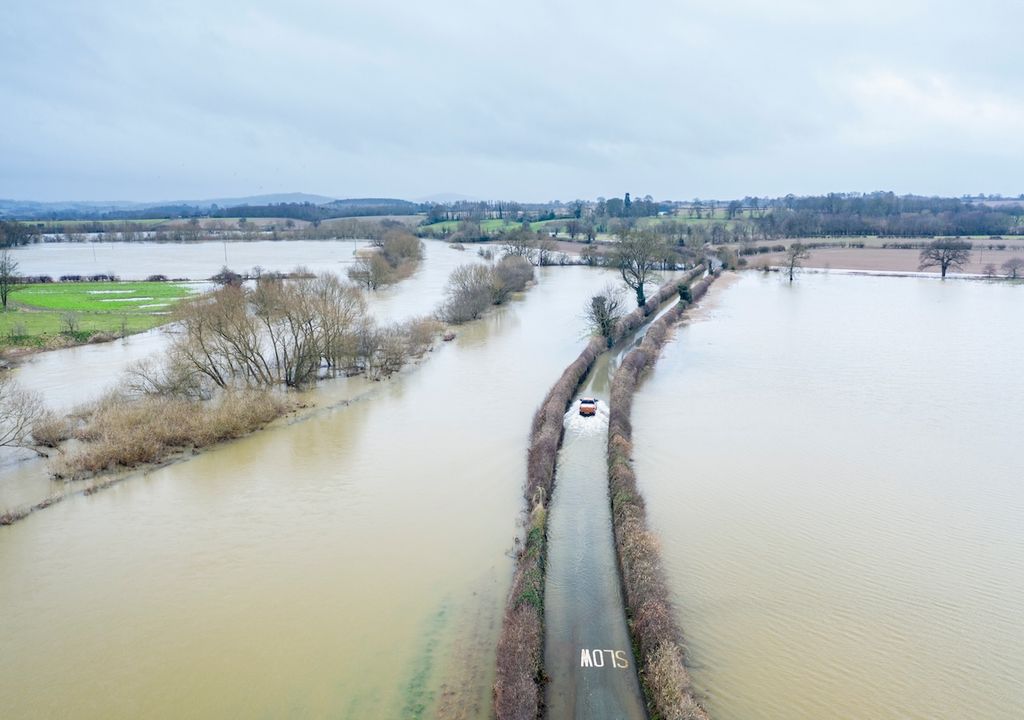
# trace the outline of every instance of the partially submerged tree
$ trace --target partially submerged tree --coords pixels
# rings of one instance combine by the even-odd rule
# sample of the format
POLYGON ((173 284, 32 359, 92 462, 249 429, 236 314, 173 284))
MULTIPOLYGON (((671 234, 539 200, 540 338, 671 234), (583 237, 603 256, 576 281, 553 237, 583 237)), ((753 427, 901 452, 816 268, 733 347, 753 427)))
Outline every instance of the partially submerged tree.
POLYGON ((638 306, 643 306, 646 301, 644 285, 657 279, 655 269, 663 256, 661 239, 653 232, 646 230, 637 231, 623 230, 614 250, 614 262, 627 286, 635 292, 638 306))
POLYGON ((1024 258, 1014 257, 1002 263, 1001 268, 1009 279, 1017 279, 1024 269, 1024 258))
POLYGON ((478 318, 492 305, 501 305, 514 292, 520 292, 534 278, 533 266, 523 256, 507 255, 493 266, 479 264, 458 266, 450 275, 446 289, 446 299, 437 312, 438 317, 446 323, 459 324, 478 318))
POLYGON ((533 266, 525 258, 517 256, 506 256, 493 266, 491 283, 492 289, 492 302, 497 305, 503 304, 509 297, 513 293, 522 291, 534 277, 533 266))
POLYGON ((476 264, 457 267, 450 275, 446 289, 446 299, 440 311, 440 315, 445 322, 459 324, 478 318, 493 303, 492 272, 488 265, 476 264))
POLYGON ((504 233, 502 237, 503 243, 503 251, 505 255, 522 257, 532 263, 534 262, 536 251, 537 238, 535 233, 530 228, 529 223, 523 223, 520 227, 508 232, 504 233))
POLYGON ((941 276, 944 280, 949 269, 959 270, 970 261, 972 244, 964 241, 948 239, 937 239, 921 250, 919 269, 923 270, 933 267, 940 267, 941 276))
POLYGON ((369 290, 375 290, 385 285, 390 284, 392 276, 392 268, 381 252, 372 252, 357 257, 353 265, 347 271, 348 277, 355 282, 369 290))
POLYGON ((789 281, 793 283, 795 269, 799 267, 802 261, 807 259, 811 256, 808 249, 803 243, 795 242, 790 245, 786 251, 785 258, 789 281))
POLYGON ((21 389, 13 380, 8 372, 2 372, 0 376, 0 446, 34 449, 36 444, 32 437, 32 426, 44 416, 45 410, 40 394, 21 389))
POLYGON ((585 316, 594 333, 606 338, 609 348, 612 343, 612 335, 616 325, 623 314, 623 299, 620 291, 608 284, 601 292, 591 298, 589 304, 585 310, 585 316))
POLYGON ((211 277, 211 281, 220 285, 239 286, 243 282, 244 278, 238 273, 224 265, 219 272, 211 277))

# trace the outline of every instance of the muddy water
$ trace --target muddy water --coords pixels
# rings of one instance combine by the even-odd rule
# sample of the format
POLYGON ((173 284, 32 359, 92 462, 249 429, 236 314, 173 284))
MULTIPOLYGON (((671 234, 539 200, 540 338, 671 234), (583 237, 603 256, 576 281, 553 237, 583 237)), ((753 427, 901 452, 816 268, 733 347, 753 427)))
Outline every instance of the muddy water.
POLYGON ((575 401, 565 417, 565 437, 558 457, 557 482, 552 499, 548 531, 549 548, 545 592, 545 670, 551 678, 546 697, 549 718, 609 718, 642 720, 646 717, 628 633, 615 556, 608 492, 606 456, 608 426, 609 358, 609 353, 598 359, 580 395, 599 399, 597 416, 580 417, 575 401))
MULTIPOLYGON (((14 372, 19 387, 40 393, 50 409, 64 414, 79 405, 96 399, 117 384, 128 365, 143 359, 161 357, 169 341, 166 329, 159 328, 122 340, 59 350, 28 356, 14 372)), ((442 301, 448 276, 457 265, 482 261, 474 252, 451 250, 445 243, 425 241, 423 261, 413 275, 394 285, 366 295, 370 312, 382 323, 396 322, 431 313, 442 301)), ((50 481, 43 463, 31 452, 0 448, 0 511, 32 504, 62 489, 50 481)), ((332 252, 343 259, 349 257, 352 242, 237 243, 268 269, 274 269, 274 262, 281 263, 280 270, 300 264, 320 270, 334 269, 326 259, 332 252)), ((141 243, 115 246, 124 253, 128 265, 155 261, 145 253, 153 249, 163 252, 169 247, 176 249, 176 257, 158 257, 167 272, 174 275, 187 274, 191 268, 201 266, 211 244, 173 245, 141 243), (191 256, 192 251, 199 252, 198 259, 191 256)), ((340 379, 326 383, 321 394, 336 400, 352 399, 364 390, 359 379, 340 379)), ((22 247, 19 252, 36 251, 46 259, 54 245, 64 245, 66 250, 81 251, 80 243, 64 243, 22 247)), ((69 264, 70 272, 85 273, 81 265, 69 264)), ((25 273, 50 271, 31 269, 25 273)))
POLYGON ((653 524, 659 533, 692 658, 694 678, 714 718, 722 720, 753 718, 1007 718, 1024 716, 1024 485, 1020 481, 1024 338, 1019 330, 1024 287, 971 281, 807 275, 791 286, 775 277, 747 275, 720 294, 713 288, 704 317, 680 331, 636 397, 633 416, 636 466, 653 524))
MULTIPOLYGON (((137 360, 158 355, 166 348, 167 336, 163 330, 157 329, 119 341, 53 351, 28 357, 15 372, 20 386, 43 393, 49 406, 56 410, 65 410, 96 397, 115 383, 126 367, 137 360)), ((442 301, 448 276, 457 265, 481 261, 475 253, 454 251, 442 243, 427 241, 424 245, 424 260, 413 275, 392 286, 368 293, 366 297, 370 311, 382 323, 402 321, 415 316, 430 314, 442 301)), ((286 270, 302 264, 316 271, 336 272, 344 276, 343 267, 350 255, 351 242, 239 243, 240 248, 247 250, 249 259, 263 261, 265 268, 286 270), (253 248, 249 246, 270 246, 266 248, 253 248)), ((160 258, 168 275, 183 275, 202 263, 203 253, 208 254, 210 242, 186 245, 172 245, 178 258, 160 258), (200 259, 192 258, 192 252, 198 253, 200 259)), ((139 243, 117 245, 127 267, 147 262, 147 252, 154 250, 165 251, 168 245, 139 243)), ((49 244, 27 246, 18 252, 36 251, 45 256, 53 248, 49 244)), ((67 248, 78 249, 79 243, 62 243, 67 248)), ((23 269, 26 274, 44 271, 23 269)), ((79 264, 74 272, 84 272, 79 264)), ((19 257, 20 262, 27 265, 25 258, 19 257)))
POLYGON ((77 496, 0 531, 0 705, 10 717, 134 718, 139 717, 487 717, 494 651, 511 565, 509 557, 521 503, 527 433, 533 413, 548 384, 582 348, 582 301, 605 283, 609 275, 583 268, 544 269, 538 288, 465 330, 418 369, 375 389, 369 398, 251 436, 87 497, 77 496))

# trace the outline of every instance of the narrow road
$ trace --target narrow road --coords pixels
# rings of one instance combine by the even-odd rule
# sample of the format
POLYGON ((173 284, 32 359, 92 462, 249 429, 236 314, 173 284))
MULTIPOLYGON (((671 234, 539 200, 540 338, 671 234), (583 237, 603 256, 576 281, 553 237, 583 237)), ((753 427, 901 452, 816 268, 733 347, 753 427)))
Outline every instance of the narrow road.
POLYGON ((598 414, 592 418, 578 415, 578 399, 566 414, 564 442, 558 458, 557 478, 549 519, 549 548, 545 597, 545 667, 550 679, 547 694, 547 717, 553 719, 644 720, 646 713, 632 654, 614 549, 607 478, 606 453, 608 422, 609 360, 613 353, 607 353, 597 360, 580 396, 599 398, 598 414))

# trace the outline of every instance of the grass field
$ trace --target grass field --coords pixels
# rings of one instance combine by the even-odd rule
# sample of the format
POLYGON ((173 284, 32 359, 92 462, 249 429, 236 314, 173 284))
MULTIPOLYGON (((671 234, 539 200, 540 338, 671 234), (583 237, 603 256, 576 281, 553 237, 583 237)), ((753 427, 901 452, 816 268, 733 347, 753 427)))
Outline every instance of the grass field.
POLYGON ((30 285, 10 294, 8 311, 0 313, 0 346, 18 346, 41 347, 85 342, 98 333, 120 335, 143 331, 167 322, 167 314, 178 300, 190 294, 190 289, 184 286, 166 283, 135 282, 131 283, 57 283, 30 285))
POLYGON ((190 294, 188 288, 180 285, 158 282, 108 282, 90 283, 53 283, 30 285, 12 294, 11 298, 17 305, 40 309, 104 313, 115 312, 119 314, 140 312, 148 314, 167 310, 175 301, 190 294))

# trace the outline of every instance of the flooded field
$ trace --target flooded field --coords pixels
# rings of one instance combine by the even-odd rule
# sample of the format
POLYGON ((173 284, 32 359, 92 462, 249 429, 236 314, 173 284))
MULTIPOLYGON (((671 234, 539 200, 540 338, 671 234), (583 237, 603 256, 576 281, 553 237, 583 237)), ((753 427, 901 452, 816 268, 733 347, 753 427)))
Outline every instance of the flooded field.
MULTIPOLYGON (((525 296, 461 331, 455 342, 441 347, 423 366, 381 385, 357 403, 325 409, 305 421, 283 425, 85 497, 77 496, 0 531, 0 707, 12 717, 60 716, 72 709, 78 718, 193 717, 488 717, 494 650, 508 581, 525 469, 526 438, 533 412, 551 381, 577 355, 583 343, 582 302, 607 282, 609 274, 581 267, 541 270, 540 283, 525 296)), ((465 261, 468 255, 434 246, 465 261)))
MULTIPOLYGON (((169 342, 166 328, 159 328, 124 339, 40 353, 23 358, 13 375, 21 388, 41 393, 48 408, 64 413, 83 403, 94 400, 115 386, 128 366, 140 360, 161 357, 169 342)), ((459 265, 482 261, 474 252, 452 250, 445 243, 425 241, 424 259, 413 275, 398 283, 366 294, 369 310, 380 323, 396 322, 431 313, 443 300, 445 284, 452 270, 459 265)), ((29 451, 0 448, 0 511, 36 502, 61 488, 51 484, 40 461, 29 451)), ((351 256, 352 241, 334 242, 246 243, 252 259, 261 258, 264 263, 278 262, 282 271, 300 264, 336 273, 351 256)), ((134 243, 118 245, 125 267, 145 265, 150 251, 177 247, 177 256, 167 259, 173 273, 186 273, 190 267, 204 267, 202 258, 210 255, 212 246, 220 247, 220 243, 177 245, 134 243), (198 261, 190 252, 196 249, 200 252, 198 261)), ((38 252, 53 250, 55 245, 62 245, 66 251, 81 251, 79 243, 31 245, 18 249, 20 261, 33 267, 25 273, 51 272, 52 258, 37 267, 30 264, 49 257, 38 252)), ((320 387, 319 396, 339 400, 348 399, 362 392, 360 381, 354 378, 331 381, 320 387)), ((68 272, 86 273, 81 263, 68 272)), ((266 263, 268 270, 278 266, 266 263)))
POLYGON ((277 241, 263 240, 250 242, 202 242, 192 243, 52 242, 31 244, 14 249, 12 253, 19 264, 18 271, 25 275, 49 275, 55 279, 65 274, 112 274, 124 280, 142 280, 150 275, 161 274, 171 278, 206 280, 226 265, 239 272, 248 271, 257 265, 268 271, 288 272, 300 264, 315 272, 331 271, 343 275, 352 261, 355 249, 367 245, 365 241, 340 240, 328 241, 277 241))
POLYGON ((728 289, 712 290, 704 315, 679 332, 636 397, 633 414, 636 467, 652 521, 659 534, 699 688, 713 717, 722 720, 754 718, 966 718, 993 720, 1024 715, 1024 486, 1020 481, 1024 338, 1019 330, 1024 287, 976 281, 805 275, 791 286, 775 276, 746 275, 728 289))
MULTIPOLYGON (((160 353, 166 347, 167 339, 163 330, 155 329, 123 340, 47 352, 26 358, 15 373, 21 387, 42 392, 52 409, 66 409, 96 397, 112 384, 129 364, 160 353)), ((446 282, 452 270, 459 265, 481 261, 473 252, 451 250, 445 243, 426 241, 424 245, 424 260, 412 276, 396 284, 366 294, 369 309, 380 323, 403 321, 415 316, 430 314, 442 301, 446 282)), ((347 266, 351 261, 352 241, 268 242, 236 243, 249 260, 260 261, 265 269, 289 270, 300 264, 319 272, 334 272, 344 278, 347 266)), ((115 246, 123 268, 141 267, 148 263, 164 263, 167 274, 178 276, 202 267, 206 277, 220 270, 216 260, 202 260, 220 247, 221 243, 203 243, 180 245, 134 243, 115 246), (154 259, 150 253, 165 253, 168 247, 176 248, 176 257, 154 259), (192 252, 198 252, 200 259, 194 259, 192 252)), ((78 242, 27 246, 17 250, 24 274, 48 272, 55 275, 54 265, 71 261, 81 249, 78 242), (49 256, 55 245, 60 245, 62 252, 49 256), (70 258, 56 260, 65 252, 71 252, 70 258)), ((84 273, 83 265, 79 263, 68 272, 84 273)), ((252 265, 238 265, 249 270, 252 265)))

